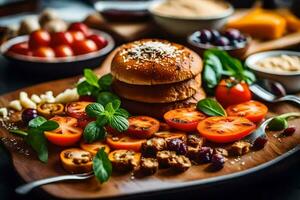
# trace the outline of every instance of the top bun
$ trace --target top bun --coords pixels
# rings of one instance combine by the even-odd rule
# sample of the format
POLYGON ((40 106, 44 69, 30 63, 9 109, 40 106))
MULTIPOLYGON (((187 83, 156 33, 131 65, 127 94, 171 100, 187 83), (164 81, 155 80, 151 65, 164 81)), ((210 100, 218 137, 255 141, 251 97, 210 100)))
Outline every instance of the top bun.
POLYGON ((149 85, 166 84, 178 82, 193 78, 202 71, 202 60, 196 53, 181 45, 169 42, 165 40, 153 39, 145 39, 126 44, 120 47, 120 49, 113 58, 111 65, 111 74, 117 79, 128 84, 141 85, 149 85))

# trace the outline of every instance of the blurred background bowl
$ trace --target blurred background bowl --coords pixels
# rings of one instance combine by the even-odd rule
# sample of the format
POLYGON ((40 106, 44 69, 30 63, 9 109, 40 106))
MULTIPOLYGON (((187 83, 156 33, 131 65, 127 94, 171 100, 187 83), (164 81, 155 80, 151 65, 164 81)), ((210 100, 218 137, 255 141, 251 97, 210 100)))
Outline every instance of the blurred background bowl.
POLYGON ((45 75, 46 77, 57 78, 65 77, 75 75, 82 74, 83 68, 94 68, 99 67, 101 63, 107 54, 111 52, 115 46, 115 42, 113 38, 109 34, 102 31, 91 29, 92 33, 95 34, 100 35, 106 39, 108 43, 105 47, 97 51, 91 53, 80 55, 68 57, 52 58, 44 58, 28 56, 18 54, 14 53, 7 53, 8 49, 15 44, 22 42, 28 41, 29 35, 19 36, 11 39, 3 43, 0 47, 0 51, 3 56, 11 62, 10 66, 27 73, 38 75, 45 75))
POLYGON ((288 93, 292 93, 299 92, 300 90, 300 71, 292 72, 284 72, 267 69, 262 68, 258 66, 257 65, 256 63, 261 60, 270 57, 279 56, 283 55, 296 56, 300 57, 300 52, 290 51, 283 51, 279 50, 281 51, 268 51, 260 53, 257 53, 250 56, 246 59, 245 64, 256 73, 259 78, 273 80, 279 82, 284 86, 288 93))
POLYGON ((164 0, 157 0, 159 1, 154 1, 150 6, 148 11, 152 14, 154 19, 157 24, 170 33, 180 37, 185 37, 193 32, 197 30, 206 29, 215 29, 219 30, 220 29, 224 26, 227 21, 227 20, 234 12, 234 8, 228 3, 226 3, 227 9, 225 12, 220 14, 220 15, 204 17, 185 17, 164 15, 160 13, 156 12, 154 8, 164 2, 164 0))

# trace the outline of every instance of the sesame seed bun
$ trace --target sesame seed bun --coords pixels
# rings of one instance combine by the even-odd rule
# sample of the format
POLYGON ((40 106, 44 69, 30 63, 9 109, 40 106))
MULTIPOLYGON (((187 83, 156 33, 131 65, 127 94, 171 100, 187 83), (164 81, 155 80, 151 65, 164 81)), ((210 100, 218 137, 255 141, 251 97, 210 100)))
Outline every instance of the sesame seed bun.
POLYGON ((203 89, 199 89, 196 94, 195 94, 191 97, 187 99, 180 101, 168 103, 146 103, 135 101, 125 99, 121 99, 122 101, 122 107, 128 110, 131 114, 136 115, 144 115, 151 116, 157 118, 162 118, 164 114, 165 113, 170 110, 178 108, 191 107, 196 105, 198 101, 206 97, 204 90, 203 92, 203 89))
POLYGON ((122 82, 116 79, 113 82, 112 87, 115 93, 119 96, 126 99, 131 100, 148 103, 165 103, 183 100, 188 98, 194 95, 199 89, 201 85, 201 75, 199 74, 194 78, 187 80, 181 82, 168 84, 158 85, 134 85, 122 82))
POLYGON ((123 45, 113 58, 111 65, 111 74, 117 79, 125 83, 137 85, 150 85, 167 84, 179 82, 193 78, 202 71, 202 60, 195 52, 181 45, 169 42, 165 40, 151 39, 145 39, 123 45))

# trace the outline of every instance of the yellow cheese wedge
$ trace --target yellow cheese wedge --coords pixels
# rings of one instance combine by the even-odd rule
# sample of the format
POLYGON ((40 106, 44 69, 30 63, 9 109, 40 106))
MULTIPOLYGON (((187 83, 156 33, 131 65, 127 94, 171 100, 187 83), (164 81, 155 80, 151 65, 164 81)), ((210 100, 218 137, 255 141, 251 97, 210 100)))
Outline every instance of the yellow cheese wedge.
POLYGON ((239 29, 240 31, 250 35, 255 38, 264 39, 276 39, 282 37, 282 36, 285 32, 286 28, 286 20, 281 16, 280 15, 273 12, 260 9, 255 9, 241 18, 235 19, 229 22, 227 25, 228 28, 232 28, 239 29))

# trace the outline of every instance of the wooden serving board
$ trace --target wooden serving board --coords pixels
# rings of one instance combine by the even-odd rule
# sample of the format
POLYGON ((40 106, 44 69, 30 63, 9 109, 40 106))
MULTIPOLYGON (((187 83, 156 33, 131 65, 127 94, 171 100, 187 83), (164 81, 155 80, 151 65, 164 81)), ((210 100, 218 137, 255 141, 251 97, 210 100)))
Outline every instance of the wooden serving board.
MULTIPOLYGON (((273 136, 277 133, 268 133, 269 141, 263 150, 252 152, 238 159, 230 157, 223 169, 215 172, 210 170, 209 164, 203 164, 190 168, 186 173, 177 174, 167 169, 161 170, 156 174, 152 176, 133 179, 130 174, 114 174, 108 182, 102 185, 93 178, 84 181, 60 183, 44 186, 42 188, 51 195, 55 197, 69 199, 83 199, 117 197, 135 194, 174 189, 192 186, 200 187, 206 184, 235 178, 252 173, 269 166, 281 160, 292 153, 299 150, 300 136, 300 118, 289 122, 297 127, 296 133, 289 137, 279 139, 273 136)), ((63 149, 49 145, 49 160, 46 165, 37 160, 36 155, 24 143, 22 139, 9 133, 4 129, 0 127, 0 135, 2 143, 5 145, 11 155, 13 164, 16 170, 23 179, 28 182, 43 178, 66 174, 60 165, 59 156, 59 152, 63 149)), ((78 77, 44 83, 21 90, 30 94, 34 93, 39 94, 51 89, 56 94, 67 88, 74 87, 78 77)), ((270 111, 269 115, 284 113, 294 111, 300 111, 299 107, 285 103, 280 103, 275 105, 270 105, 270 111)), ((9 101, 17 98, 20 90, 0 96, 0 107, 7 105, 9 101)), ((100 68, 95 71, 100 75, 109 72, 111 56, 111 54, 100 68)))

